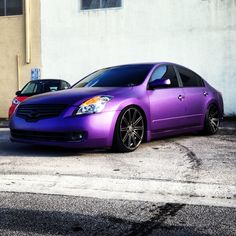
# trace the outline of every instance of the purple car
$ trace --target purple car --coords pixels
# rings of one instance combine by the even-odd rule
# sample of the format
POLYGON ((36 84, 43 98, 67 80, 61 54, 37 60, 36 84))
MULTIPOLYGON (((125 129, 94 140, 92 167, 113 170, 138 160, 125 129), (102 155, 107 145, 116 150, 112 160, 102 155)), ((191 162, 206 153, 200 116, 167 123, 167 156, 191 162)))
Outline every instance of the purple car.
POLYGON ((20 104, 10 121, 11 141, 35 144, 82 148, 113 148, 118 151, 123 152, 134 151, 143 142, 166 136, 196 131, 204 131, 207 135, 216 133, 223 115, 223 101, 221 93, 212 87, 196 73, 182 66, 170 63, 149 63, 147 64, 136 64, 116 66, 99 70, 89 75, 77 83, 69 90, 55 92, 35 96, 20 104))

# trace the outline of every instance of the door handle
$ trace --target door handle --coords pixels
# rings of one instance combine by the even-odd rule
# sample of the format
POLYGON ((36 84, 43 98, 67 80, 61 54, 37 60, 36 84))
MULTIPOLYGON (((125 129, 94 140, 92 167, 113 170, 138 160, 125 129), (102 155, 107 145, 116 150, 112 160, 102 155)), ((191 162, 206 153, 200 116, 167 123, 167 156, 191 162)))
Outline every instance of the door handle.
POLYGON ((181 102, 185 97, 183 95, 179 95, 178 98, 181 102))
POLYGON ((205 95, 203 96, 207 96, 208 94, 209 93, 205 91, 203 94, 205 95))

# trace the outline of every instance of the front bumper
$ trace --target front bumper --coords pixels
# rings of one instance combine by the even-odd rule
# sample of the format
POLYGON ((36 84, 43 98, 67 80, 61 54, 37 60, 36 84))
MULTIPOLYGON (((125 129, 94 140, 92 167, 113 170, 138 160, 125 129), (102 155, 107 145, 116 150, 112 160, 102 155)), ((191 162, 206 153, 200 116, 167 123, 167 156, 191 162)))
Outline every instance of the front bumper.
POLYGON ((23 119, 18 117, 14 114, 10 122, 11 137, 11 141, 25 143, 42 145, 57 146, 75 148, 104 148, 112 146, 113 137, 116 121, 119 115, 119 111, 112 111, 110 112, 105 112, 88 115, 77 116, 71 117, 59 117, 44 119, 34 122, 28 122, 23 119))

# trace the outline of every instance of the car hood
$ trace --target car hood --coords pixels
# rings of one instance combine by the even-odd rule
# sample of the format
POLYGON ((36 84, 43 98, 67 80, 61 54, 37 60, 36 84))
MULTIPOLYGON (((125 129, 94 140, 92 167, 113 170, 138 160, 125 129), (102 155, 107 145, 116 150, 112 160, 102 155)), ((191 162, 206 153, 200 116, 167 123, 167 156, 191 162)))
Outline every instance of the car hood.
POLYGON ((66 90, 59 91, 46 93, 34 96, 26 100, 23 104, 59 104, 74 105, 78 105, 82 102, 95 96, 100 95, 104 95, 117 96, 115 95, 127 96, 127 94, 130 94, 129 91, 132 90, 132 87, 124 88, 103 88, 98 88, 93 87, 89 88, 74 88, 66 90))

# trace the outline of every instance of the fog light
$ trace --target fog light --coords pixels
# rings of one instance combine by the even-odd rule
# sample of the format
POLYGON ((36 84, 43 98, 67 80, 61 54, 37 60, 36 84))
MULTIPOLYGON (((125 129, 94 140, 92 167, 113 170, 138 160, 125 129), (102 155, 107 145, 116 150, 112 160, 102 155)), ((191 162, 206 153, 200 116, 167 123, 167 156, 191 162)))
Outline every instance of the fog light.
POLYGON ((84 138, 84 134, 80 132, 73 132, 71 136, 71 140, 74 141, 78 141, 83 139, 84 138))

